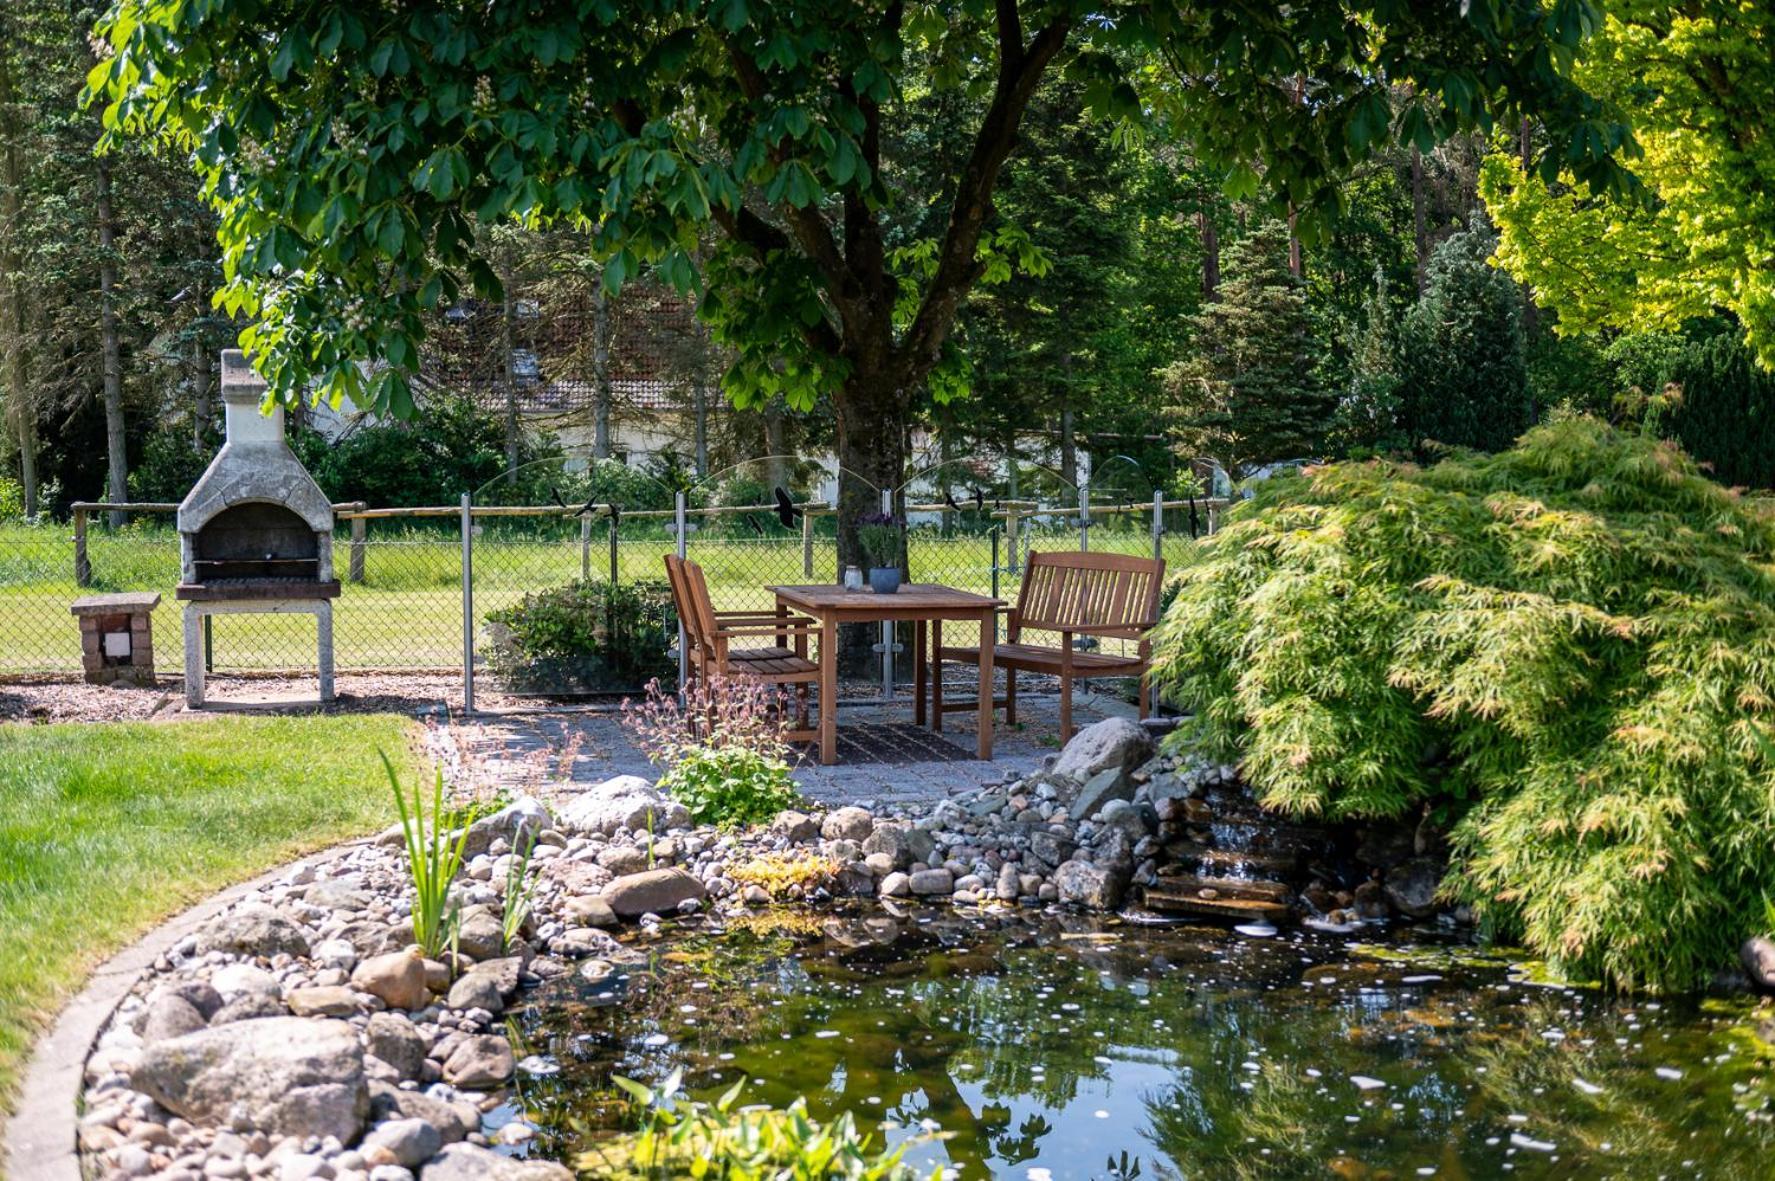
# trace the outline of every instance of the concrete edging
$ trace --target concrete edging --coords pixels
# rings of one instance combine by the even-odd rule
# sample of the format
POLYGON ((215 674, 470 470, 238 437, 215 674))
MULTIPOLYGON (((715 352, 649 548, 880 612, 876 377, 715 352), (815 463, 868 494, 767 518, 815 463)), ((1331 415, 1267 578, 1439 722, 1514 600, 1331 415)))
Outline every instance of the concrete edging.
POLYGON ((165 921, 96 968, 78 993, 64 1005, 50 1028, 38 1038, 21 1079, 17 1107, 0 1134, 0 1174, 7 1181, 82 1181, 78 1138, 85 1063, 107 1021, 138 980, 179 941, 247 895, 299 867, 326 864, 367 843, 360 838, 282 864, 251 879, 229 887, 165 921))

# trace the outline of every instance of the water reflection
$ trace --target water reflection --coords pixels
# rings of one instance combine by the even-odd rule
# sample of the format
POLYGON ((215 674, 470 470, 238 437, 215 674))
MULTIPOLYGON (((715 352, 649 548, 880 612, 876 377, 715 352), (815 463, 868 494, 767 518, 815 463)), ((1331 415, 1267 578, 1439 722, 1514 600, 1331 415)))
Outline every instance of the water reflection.
POLYGON ((948 1138, 915 1147, 912 1159, 953 1166, 962 1177, 1107 1177, 1124 1150, 1146 1178, 1761 1175, 1774 1140, 1768 1046, 1755 1032, 1755 1004, 1742 998, 1653 1004, 1522 982, 1502 961, 1456 947, 1367 948, 1309 934, 1250 941, 1220 929, 1139 929, 1072 918, 967 918, 943 911, 895 918, 878 913, 772 930, 691 933, 659 946, 612 983, 557 985, 521 1015, 529 1048, 554 1056, 562 1072, 527 1084, 523 1098, 545 1130, 537 1148, 562 1160, 621 1132, 621 1107, 609 1089, 613 1072, 652 1081, 683 1065, 690 1090, 709 1099, 745 1075, 748 1102, 782 1105, 804 1094, 816 1118, 845 1110, 893 1125, 896 1138, 939 1127, 948 1138))

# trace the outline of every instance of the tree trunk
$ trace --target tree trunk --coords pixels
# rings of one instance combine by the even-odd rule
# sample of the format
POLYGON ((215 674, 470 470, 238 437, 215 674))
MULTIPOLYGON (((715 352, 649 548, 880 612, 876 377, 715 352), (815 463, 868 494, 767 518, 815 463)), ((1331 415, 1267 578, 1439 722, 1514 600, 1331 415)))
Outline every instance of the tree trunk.
MULTIPOLYGON (((904 432, 909 406, 905 391, 893 375, 860 367, 851 374, 835 399, 837 458, 840 466, 837 545, 839 566, 869 567, 859 542, 857 523, 862 516, 882 511, 882 491, 893 489, 901 482, 906 462, 904 432)), ((871 648, 879 637, 879 628, 872 624, 847 627, 839 642, 840 671, 852 676, 871 676, 880 666, 871 648)))
MULTIPOLYGON (((1531 343, 1539 327, 1539 310, 1534 300, 1531 286, 1525 281, 1520 285, 1523 301, 1523 324, 1525 336, 1531 343)), ((1532 126, 1528 118, 1524 117, 1519 123, 1518 144, 1520 163, 1525 175, 1530 174, 1532 164, 1532 126)))
POLYGON ((1220 249, 1217 232, 1211 214, 1205 209, 1197 213, 1197 218, 1203 252, 1201 275, 1201 285, 1203 300, 1210 303, 1216 299, 1220 278, 1220 249))
POLYGON ((765 480, 774 487, 787 487, 788 477, 785 459, 786 452, 784 408, 780 400, 773 398, 763 409, 762 414, 764 429, 764 448, 766 455, 765 480))
POLYGON ((505 477, 507 485, 515 485, 520 452, 519 419, 519 406, 515 366, 514 311, 511 276, 509 264, 502 275, 501 340, 503 389, 505 405, 505 420, 504 425, 506 466, 505 477))
POLYGON ((593 359, 593 457, 597 460, 609 459, 611 453, 611 420, 612 382, 610 372, 611 320, 608 298, 600 277, 594 288, 593 359))
POLYGON ((19 141, 22 130, 15 113, 16 96, 13 91, 8 54, 0 49, 0 352, 5 358, 5 403, 9 425, 18 449, 24 514, 29 518, 37 513, 36 410, 28 385, 22 265, 18 248, 22 207, 23 170, 19 141))
POLYGON ((1060 413, 1060 461, 1062 479, 1070 486, 1076 489, 1078 482, 1078 468, 1073 409, 1068 405, 1062 407, 1060 413))
POLYGON ((694 424, 694 450, 695 472, 700 480, 708 475, 708 389, 699 374, 692 388, 692 401, 694 424))
POLYGON ((1287 217, 1288 237, 1288 265, 1291 275, 1298 281, 1304 279, 1304 262, 1301 242, 1297 232, 1297 213, 1291 204, 1287 217))
MULTIPOLYGON (((126 503, 128 499, 127 477, 128 473, 126 427, 123 405, 119 329, 116 305, 117 266, 115 256, 115 219, 112 199, 110 162, 102 157, 97 161, 96 208, 100 254, 100 325, 103 392, 108 460, 108 499, 114 503, 126 503)), ((122 527, 126 515, 121 511, 111 511, 110 520, 113 527, 122 527)))
POLYGON ((1422 153, 1414 146, 1411 155, 1411 191, 1415 256, 1415 277, 1417 293, 1421 297, 1427 288, 1427 264, 1430 252, 1426 210, 1425 182, 1422 153))
POLYGON ((194 327, 186 358, 186 369, 192 392, 192 446, 194 453, 200 456, 207 454, 209 447, 209 433, 213 412, 208 354, 202 332, 194 327))

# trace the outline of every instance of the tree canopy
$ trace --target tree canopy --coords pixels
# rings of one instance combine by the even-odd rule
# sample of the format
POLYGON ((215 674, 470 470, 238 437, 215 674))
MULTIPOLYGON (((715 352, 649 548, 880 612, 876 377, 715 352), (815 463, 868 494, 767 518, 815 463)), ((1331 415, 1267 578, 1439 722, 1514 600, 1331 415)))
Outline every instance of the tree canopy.
POLYGON ((1507 156, 1488 159, 1481 182, 1488 208, 1503 233, 1497 258, 1512 274, 1532 285, 1537 300, 1556 309, 1566 332, 1675 330, 1686 320, 1724 309, 1736 316, 1761 365, 1775 368, 1775 140, 1767 134, 1769 111, 1775 108, 1775 7, 1722 0, 1673 5, 1645 0, 1607 0, 1605 22, 1575 67, 1574 77, 1615 109, 1631 116, 1644 156, 1633 165, 1656 201, 1623 203, 1606 199, 1575 175, 1562 176, 1560 185, 1526 184, 1520 168, 1507 156))

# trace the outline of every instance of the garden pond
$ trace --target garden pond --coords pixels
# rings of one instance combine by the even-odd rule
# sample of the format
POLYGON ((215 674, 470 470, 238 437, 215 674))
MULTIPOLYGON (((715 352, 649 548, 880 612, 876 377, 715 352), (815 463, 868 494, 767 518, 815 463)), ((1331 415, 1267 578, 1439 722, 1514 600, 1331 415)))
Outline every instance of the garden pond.
POLYGON ((1168 1178, 1298 1177, 1386 1178, 1768 1176, 1775 1142, 1775 1052, 1752 997, 1626 998, 1548 981, 1532 966, 1424 931, 1411 942, 1364 943, 1292 930, 1265 939, 1199 925, 1154 926, 1073 916, 867 910, 846 915, 773 912, 739 925, 685 929, 648 946, 650 960, 595 986, 572 977, 547 986, 513 1019, 523 1061, 517 1105, 541 1130, 530 1151, 595 1168, 596 1154, 630 1125, 613 1074, 655 1083, 681 1067, 688 1092, 711 1101, 743 1077, 745 1102, 782 1106, 803 1095, 816 1119, 849 1110, 907 1148, 922 1174, 941 1164, 962 1178, 1168 1178))

